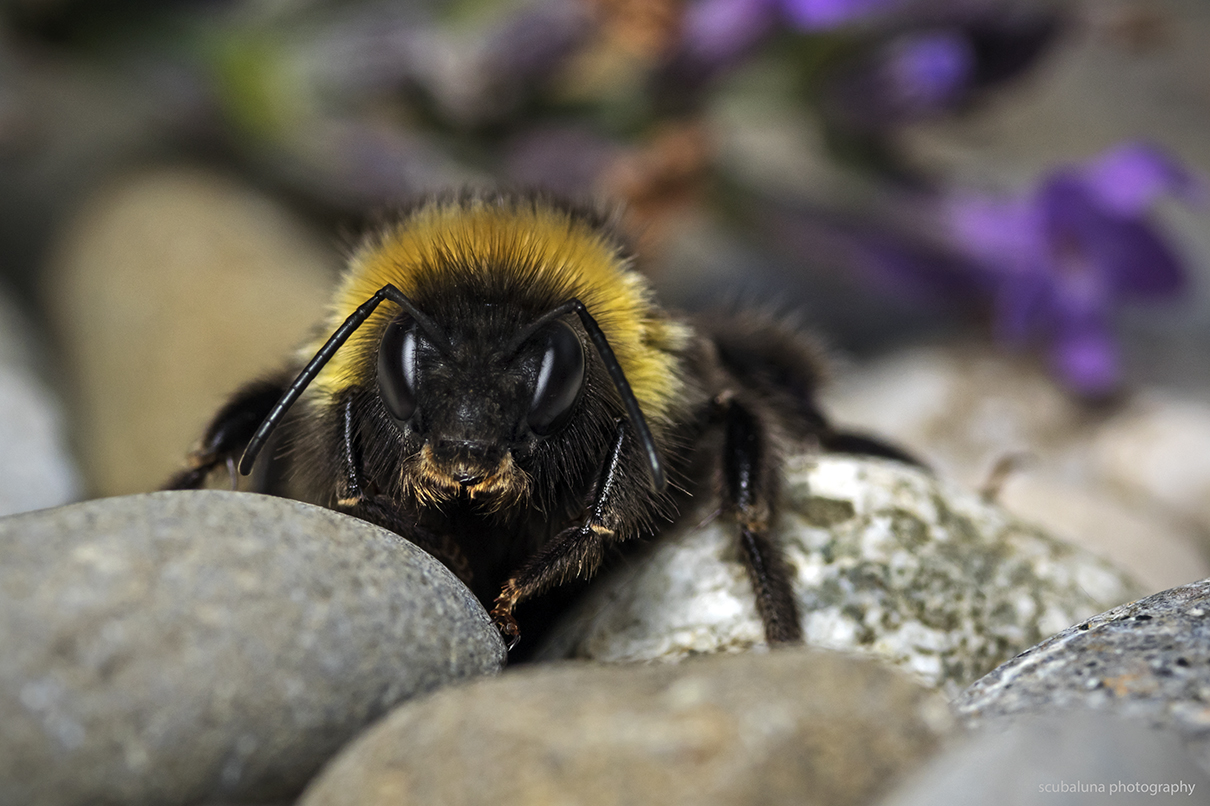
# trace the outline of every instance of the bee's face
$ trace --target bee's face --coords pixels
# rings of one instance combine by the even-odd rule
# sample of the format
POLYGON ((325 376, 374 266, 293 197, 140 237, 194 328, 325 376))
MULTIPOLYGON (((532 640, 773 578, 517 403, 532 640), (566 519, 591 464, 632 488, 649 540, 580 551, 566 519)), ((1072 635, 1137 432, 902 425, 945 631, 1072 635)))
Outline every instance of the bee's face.
POLYGON ((513 473, 514 456, 527 453, 539 441, 558 433, 566 426, 585 383, 585 354, 579 335, 566 323, 556 319, 515 340, 497 339, 470 332, 431 333, 405 313, 387 325, 379 346, 377 370, 379 392, 385 407, 407 439, 419 445, 420 468, 429 483, 448 488, 456 486, 474 494, 497 491, 513 473))

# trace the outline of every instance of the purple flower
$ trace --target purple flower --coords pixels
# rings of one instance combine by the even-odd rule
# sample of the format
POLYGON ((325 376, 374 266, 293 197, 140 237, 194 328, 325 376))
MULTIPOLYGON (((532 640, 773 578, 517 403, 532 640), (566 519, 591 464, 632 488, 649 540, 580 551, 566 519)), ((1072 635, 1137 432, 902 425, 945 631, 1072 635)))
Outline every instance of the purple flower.
POLYGON ((1170 192, 1192 200, 1201 190, 1179 165, 1155 148, 1140 144, 1127 144, 1111 150, 1085 166, 1060 168, 1047 177, 1032 195, 1009 199, 981 196, 967 196, 950 200, 946 213, 949 232, 983 274, 993 298, 996 332, 1001 340, 1019 345, 1038 338, 1048 343, 1051 360, 1059 376, 1075 391, 1092 396, 1113 392, 1120 381, 1119 355, 1112 334, 1113 313, 1124 299, 1172 297, 1185 287, 1185 278, 1179 260, 1146 216, 1160 195, 1170 192))
POLYGON ((682 34, 687 56, 697 63, 714 66, 728 63, 742 56, 764 39, 773 30, 778 18, 777 0, 700 0, 686 9, 682 34))
POLYGON ((955 28, 912 32, 900 35, 882 44, 829 77, 826 83, 824 97, 828 110, 852 130, 877 132, 893 125, 920 118, 951 108, 964 98, 973 81, 975 69, 975 54, 970 41, 961 30, 955 28))
POLYGON ((961 92, 971 77, 974 64, 974 56, 969 41, 957 31, 935 31, 907 35, 891 43, 885 55, 885 68, 902 103, 920 108, 937 108, 948 103, 961 92))
POLYGON ((788 22, 793 26, 803 30, 817 31, 834 29, 888 10, 903 3, 903 0, 780 0, 779 4, 788 22))
POLYGON ((904 0, 699 0, 687 8, 685 13, 683 39, 689 56, 704 64, 726 63, 744 54, 761 41, 779 25, 812 32, 827 31, 867 18, 901 4, 904 0))

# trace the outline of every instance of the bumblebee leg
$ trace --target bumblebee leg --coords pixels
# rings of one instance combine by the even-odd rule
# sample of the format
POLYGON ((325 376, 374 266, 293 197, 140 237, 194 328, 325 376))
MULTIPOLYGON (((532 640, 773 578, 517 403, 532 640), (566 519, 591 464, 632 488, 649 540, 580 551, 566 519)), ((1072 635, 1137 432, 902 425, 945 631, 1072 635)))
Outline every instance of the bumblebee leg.
POLYGON ((347 397, 342 405, 343 457, 345 465, 345 489, 336 502, 335 509, 389 530, 416 545, 440 561, 467 585, 471 585, 472 575, 469 563, 462 551, 449 536, 438 536, 420 527, 412 520, 388 497, 367 492, 362 476, 360 447, 357 441, 352 397, 347 397))
POLYGON ((552 538, 504 585, 491 612, 492 618, 512 648, 519 638, 519 628, 512 613, 519 602, 574 577, 588 577, 595 571, 603 558, 605 542, 615 533, 607 524, 613 500, 613 494, 619 479, 622 451, 627 434, 626 421, 618 421, 614 445, 598 479, 593 503, 587 516, 582 523, 564 530, 552 538))
POLYGON ((854 432, 828 430, 819 433, 819 444, 822 449, 831 453, 840 453, 879 458, 884 458, 908 464, 927 471, 931 470, 926 464, 903 449, 878 438, 854 432))
POLYGON ((822 349, 788 323, 762 315, 750 313, 731 317, 714 315, 697 320, 698 329, 713 345, 718 361, 733 379, 732 388, 743 389, 756 398, 773 402, 773 412, 794 439, 813 440, 825 451, 886 458, 928 469, 922 462, 898 446, 869 435, 836 429, 818 405, 818 391, 827 375, 828 362, 822 349))
POLYGON ((207 428, 199 447, 189 455, 186 468, 175 475, 162 488, 167 490, 196 489, 202 487, 210 473, 219 466, 236 461, 257 428, 269 413, 285 388, 285 382, 277 380, 259 380, 242 387, 217 413, 207 428))
POLYGON ((468 587, 472 584, 473 578, 469 562, 463 552, 450 537, 432 533, 411 521, 386 496, 364 496, 351 502, 345 499, 338 503, 336 510, 389 530, 428 553, 443 564, 468 587))
POLYGON ((802 636, 798 610, 790 582, 791 574, 780 548, 769 535, 779 470, 776 458, 770 454, 767 438, 757 418, 733 398, 727 403, 723 465, 725 484, 726 506, 732 513, 740 528, 740 547, 755 592, 757 608, 765 627, 766 638, 770 644, 802 641, 802 636))

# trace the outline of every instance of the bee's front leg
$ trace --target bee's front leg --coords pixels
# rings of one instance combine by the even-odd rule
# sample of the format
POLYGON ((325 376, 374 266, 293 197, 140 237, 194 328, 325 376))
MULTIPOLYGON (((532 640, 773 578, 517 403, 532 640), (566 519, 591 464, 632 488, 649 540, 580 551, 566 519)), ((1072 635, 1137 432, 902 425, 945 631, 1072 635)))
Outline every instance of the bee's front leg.
POLYGON ((620 477, 622 454, 627 434, 626 421, 619 421, 613 446, 596 485, 593 503, 584 521, 555 535, 504 584, 491 612, 492 618, 511 648, 518 642, 520 633, 513 611, 517 604, 551 587, 576 578, 590 578, 603 559, 605 543, 614 538, 615 532, 608 524, 616 522, 618 514, 613 510, 614 496, 620 477))
POLYGON ((465 555, 453 539, 447 535, 437 534, 421 527, 406 512, 402 512, 387 498, 380 496, 364 496, 356 498, 341 498, 333 508, 337 511, 363 520, 393 532, 437 559, 466 585, 471 587, 473 579, 470 564, 465 555))
POLYGON ((438 535, 420 527, 416 522, 413 514, 402 510, 389 497, 370 493, 364 481, 360 447, 357 439, 352 397, 346 397, 342 404, 344 485, 333 506, 335 510, 361 519, 387 529, 404 538, 436 558, 469 587, 472 583, 472 574, 469 561, 450 535, 438 535))
POLYGON ((560 532, 551 540, 512 577, 504 585, 491 610, 492 619, 511 648, 519 641, 520 630, 513 613, 515 606, 522 601, 538 594, 549 588, 569 581, 574 578, 590 578, 600 564, 606 540, 612 537, 613 532, 595 523, 590 515, 588 521, 560 532))

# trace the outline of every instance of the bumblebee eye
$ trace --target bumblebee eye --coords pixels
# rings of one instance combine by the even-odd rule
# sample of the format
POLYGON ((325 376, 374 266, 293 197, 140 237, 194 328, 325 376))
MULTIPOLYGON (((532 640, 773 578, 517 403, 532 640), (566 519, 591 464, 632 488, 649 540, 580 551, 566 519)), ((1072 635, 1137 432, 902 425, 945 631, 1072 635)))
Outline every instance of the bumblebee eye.
POLYGON ((528 423, 532 431, 539 436, 544 436, 560 429, 565 423, 583 385, 585 367, 582 345, 573 330, 566 324, 555 320, 544 332, 543 352, 535 386, 533 400, 528 417, 528 423))
POLYGON ((411 418, 416 409, 416 362, 417 340, 415 323, 408 318, 390 322, 379 345, 378 362, 378 385, 384 404, 395 419, 405 421, 411 418))

